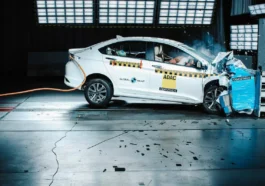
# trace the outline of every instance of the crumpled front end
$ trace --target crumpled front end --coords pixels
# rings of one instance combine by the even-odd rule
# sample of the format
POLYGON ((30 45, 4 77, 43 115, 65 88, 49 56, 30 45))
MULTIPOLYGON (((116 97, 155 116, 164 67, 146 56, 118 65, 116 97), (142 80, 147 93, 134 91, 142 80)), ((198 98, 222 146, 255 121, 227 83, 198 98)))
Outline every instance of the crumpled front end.
POLYGON ((255 70, 247 69, 243 63, 239 60, 233 57, 232 52, 227 52, 229 53, 223 54, 224 58, 217 60, 215 68, 216 71, 219 75, 219 82, 220 86, 227 87, 227 90, 222 93, 217 100, 220 104, 222 108, 226 115, 229 115, 234 112, 240 113, 251 114, 259 109, 260 91, 260 72, 255 70))
POLYGON ((213 60, 212 65, 213 67, 214 65, 214 73, 219 74, 226 73, 227 71, 226 66, 229 65, 234 65, 234 66, 246 69, 246 67, 240 59, 234 58, 233 51, 229 51, 231 52, 219 52, 215 59, 213 60))

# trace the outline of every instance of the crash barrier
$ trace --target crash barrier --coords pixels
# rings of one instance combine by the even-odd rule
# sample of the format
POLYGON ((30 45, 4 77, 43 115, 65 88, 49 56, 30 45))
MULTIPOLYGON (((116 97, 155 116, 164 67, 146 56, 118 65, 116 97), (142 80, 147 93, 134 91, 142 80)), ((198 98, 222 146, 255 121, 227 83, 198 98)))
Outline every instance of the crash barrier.
POLYGON ((264 98, 264 88, 265 78, 263 73, 259 70, 252 70, 241 67, 234 65, 228 65, 226 69, 226 74, 220 76, 219 81, 220 86, 226 86, 227 90, 223 91, 217 100, 220 104, 225 114, 228 115, 232 114, 233 112, 249 114, 253 114, 258 117, 260 117, 261 113, 265 111, 264 107, 265 105, 261 102, 264 98))
POLYGON ((265 72, 264 70, 262 74, 261 85, 261 90, 260 105, 260 109, 259 116, 264 115, 265 115, 265 72))
POLYGON ((113 60, 115 61, 110 61, 110 65, 115 66, 129 67, 134 68, 142 68, 142 61, 140 61, 140 63, 129 62, 117 61, 113 60))
POLYGON ((169 75, 182 76, 186 77, 199 78, 204 78, 214 76, 218 76, 218 74, 209 74, 201 73, 197 73, 182 71, 175 71, 169 70, 159 69, 155 69, 155 73, 157 73, 169 75))
POLYGON ((68 89, 49 88, 39 88, 28 90, 18 92, 14 92, 10 93, 0 94, 0 97, 15 95, 23 94, 28 93, 39 91, 52 91, 65 92, 69 92, 74 91, 78 89, 82 88, 82 87, 86 82, 86 74, 84 70, 78 62, 71 56, 70 57, 70 58, 76 65, 80 70, 83 75, 83 79, 84 78, 81 84, 74 88, 68 89))

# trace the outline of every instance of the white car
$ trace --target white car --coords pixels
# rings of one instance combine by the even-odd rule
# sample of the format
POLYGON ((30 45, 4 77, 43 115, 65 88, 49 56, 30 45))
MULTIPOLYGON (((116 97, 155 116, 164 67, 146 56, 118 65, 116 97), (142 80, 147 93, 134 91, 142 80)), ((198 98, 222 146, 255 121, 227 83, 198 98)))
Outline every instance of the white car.
MULTIPOLYGON (((167 39, 144 37, 125 37, 117 36, 117 38, 102 42, 86 48, 69 50, 70 55, 79 63, 84 70, 87 76, 85 85, 79 89, 84 90, 85 97, 91 107, 106 107, 113 96, 120 96, 169 101, 175 102, 181 104, 202 104, 206 111, 210 113, 218 113, 219 111, 216 100, 224 88, 219 85, 219 78, 217 74, 216 69, 212 64, 222 60, 226 55, 213 59, 198 52, 186 45, 182 43, 167 39)), ((66 65, 65 84, 70 87, 77 87, 83 80, 83 76, 80 70, 73 61, 69 61, 66 65)))

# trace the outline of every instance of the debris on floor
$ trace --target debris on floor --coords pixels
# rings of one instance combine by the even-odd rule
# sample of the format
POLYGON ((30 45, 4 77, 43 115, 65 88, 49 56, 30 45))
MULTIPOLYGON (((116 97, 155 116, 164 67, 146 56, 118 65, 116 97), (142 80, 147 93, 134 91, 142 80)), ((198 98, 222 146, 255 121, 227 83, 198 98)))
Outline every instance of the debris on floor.
POLYGON ((113 166, 115 170, 115 172, 123 172, 127 169, 121 167, 113 166))

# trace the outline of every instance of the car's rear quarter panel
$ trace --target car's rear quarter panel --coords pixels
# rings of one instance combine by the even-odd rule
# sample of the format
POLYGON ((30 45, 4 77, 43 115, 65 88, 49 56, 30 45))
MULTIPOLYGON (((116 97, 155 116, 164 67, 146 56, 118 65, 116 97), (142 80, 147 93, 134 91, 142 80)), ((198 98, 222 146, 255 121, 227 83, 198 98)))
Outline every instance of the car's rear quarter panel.
POLYGON ((98 50, 98 48, 94 48, 94 49, 87 51, 86 55, 86 59, 81 61, 80 60, 80 65, 83 67, 87 76, 94 74, 100 74, 107 77, 112 81, 114 87, 114 83, 113 79, 110 74, 106 68, 103 60, 103 56, 98 50))
MULTIPOLYGON (((81 53, 76 53, 75 56, 79 56, 75 59, 80 65, 83 69, 86 75, 86 77, 92 74, 101 74, 106 76, 110 79, 112 80, 112 79, 109 74, 105 67, 104 63, 102 59, 102 55, 96 48, 92 49, 89 49, 81 53), (80 57, 80 59, 77 58, 80 57)), ((67 82, 65 79, 65 84, 71 87, 76 87, 81 84, 84 78, 84 76, 80 69, 78 67, 73 61, 69 61, 66 65, 65 72, 65 78, 66 78, 71 82, 67 82)))

